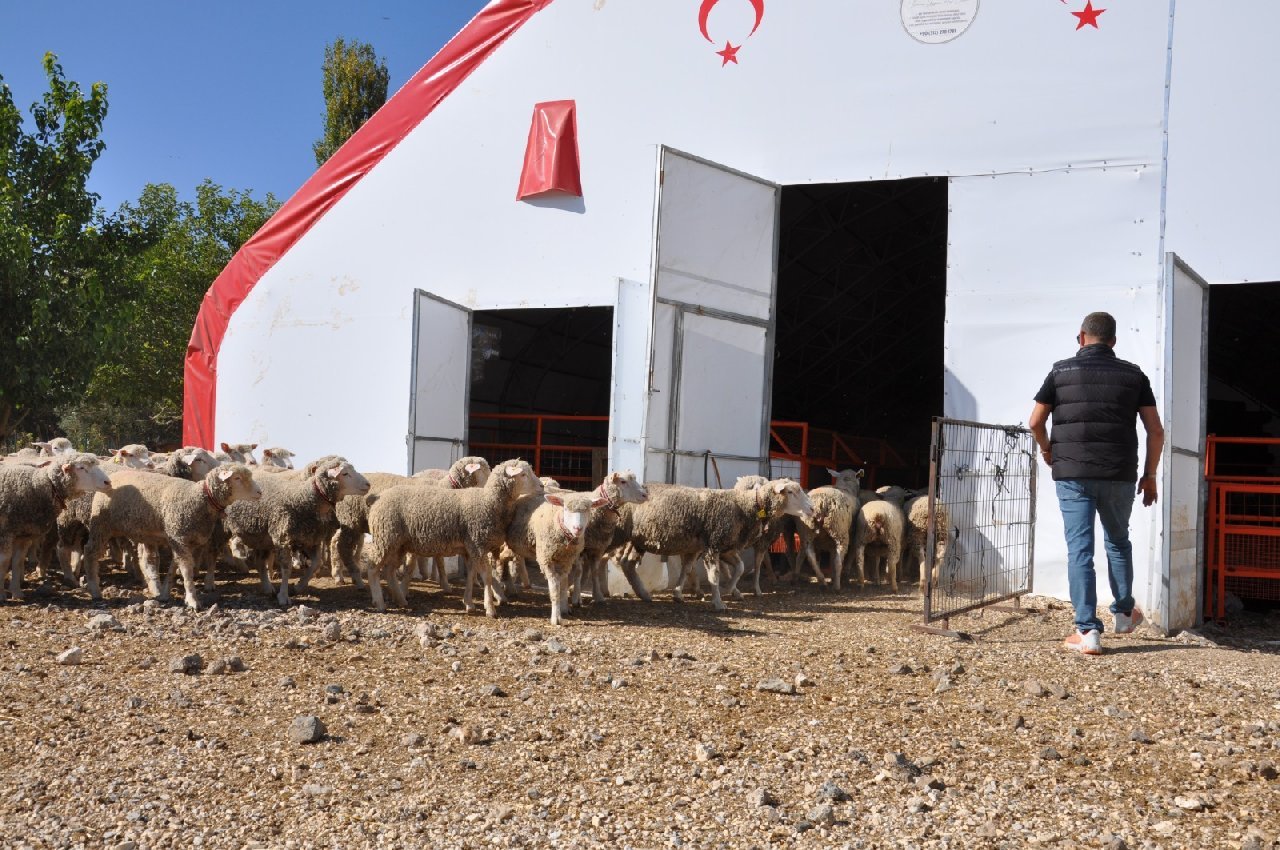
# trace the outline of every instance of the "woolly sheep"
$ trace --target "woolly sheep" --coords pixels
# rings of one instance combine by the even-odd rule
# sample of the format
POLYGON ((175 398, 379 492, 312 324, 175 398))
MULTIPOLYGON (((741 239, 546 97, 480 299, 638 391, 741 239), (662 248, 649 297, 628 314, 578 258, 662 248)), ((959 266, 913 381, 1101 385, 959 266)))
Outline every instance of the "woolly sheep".
POLYGON ((897 578, 903 545, 905 520, 901 509, 892 502, 880 499, 861 504, 856 513, 854 543, 855 559, 860 583, 865 585, 867 578, 865 563, 867 552, 871 551, 873 566, 877 566, 875 573, 879 573, 878 564, 884 562, 892 592, 897 593, 897 578))
POLYGON ((103 458, 103 460, 117 466, 133 469, 150 469, 154 467, 149 449, 144 444, 130 444, 111 451, 109 458, 103 458))
MULTIPOLYGON (((454 489, 416 485, 401 485, 388 489, 371 502, 368 520, 372 541, 365 556, 372 602, 377 610, 385 610, 381 582, 386 579, 396 605, 407 606, 404 591, 395 575, 395 568, 406 555, 437 557, 467 555, 471 569, 479 570, 483 579, 485 612, 489 616, 496 616, 492 572, 493 560, 502 546, 517 500, 522 496, 541 493, 542 488, 527 461, 513 460, 497 465, 482 488, 454 489)), ((464 608, 472 610, 469 581, 464 596, 464 608)))
MULTIPOLYGON (((903 558, 903 573, 908 576, 912 569, 918 570, 920 593, 924 592, 926 586, 925 565, 929 563, 926 551, 929 514, 928 495, 913 497, 904 508, 906 522, 903 558)), ((937 586, 941 568, 945 563, 948 552, 951 530, 949 512, 943 503, 935 502, 935 544, 931 575, 932 586, 937 586)))
MULTIPOLYGON (((761 523, 783 514, 812 516, 812 502, 795 481, 779 479, 749 491, 676 487, 651 489, 649 500, 644 504, 627 506, 631 514, 628 550, 619 563, 630 581, 640 558, 646 552, 681 556, 683 572, 688 572, 693 557, 701 556, 706 566, 712 592, 712 605, 717 610, 724 610, 720 589, 720 562, 722 557, 734 566, 735 573, 730 584, 736 597, 736 582, 745 569, 738 552, 759 536, 761 523)), ((682 595, 678 584, 673 591, 678 602, 682 595)))
POLYGON ((467 456, 454 461, 448 469, 426 469, 416 472, 411 477, 435 482, 456 489, 484 486, 491 471, 490 465, 485 458, 476 456, 467 456))
POLYGON ((84 556, 86 586, 94 600, 100 598, 98 567, 103 548, 111 537, 126 537, 144 547, 143 570, 150 592, 159 599, 168 600, 174 567, 181 571, 184 584, 184 602, 190 609, 199 609, 199 600, 196 594, 195 569, 211 539, 220 515, 232 505, 259 499, 262 493, 253 480, 249 469, 241 464, 222 465, 199 483, 139 470, 122 470, 114 474, 114 486, 110 495, 99 494, 93 499, 84 556), (173 563, 162 585, 156 565, 158 547, 168 546, 173 555, 173 563))
POLYGON ((852 549, 852 537, 854 533, 854 516, 858 509, 858 485, 862 475, 860 470, 828 471, 832 481, 832 486, 818 486, 808 492, 813 502, 813 516, 808 518, 801 517, 796 522, 796 534, 800 536, 800 550, 791 569, 792 577, 800 573, 799 554, 803 553, 818 580, 819 586, 827 586, 827 580, 818 564, 817 548, 832 552, 831 581, 836 590, 840 590, 841 580, 852 549))
POLYGON ((77 453, 73 445, 69 439, 65 437, 56 437, 49 441, 37 441, 32 443, 32 446, 37 449, 40 457, 57 457, 63 455, 73 455, 77 453))
POLYGON ((592 598, 594 603, 607 597, 607 552, 613 546, 615 531, 621 522, 621 510, 623 505, 644 503, 649 497, 648 489, 636 479, 634 472, 628 470, 611 472, 593 493, 605 500, 600 509, 593 512, 584 537, 584 548, 572 579, 572 605, 579 605, 581 601, 581 585, 585 576, 589 575, 592 582, 592 598))
POLYGON ((273 447, 269 448, 265 448, 262 453, 262 467, 274 467, 288 469, 293 469, 294 465, 292 459, 297 456, 291 451, 285 448, 279 447, 273 447))
POLYGON ((608 503, 608 499, 597 495, 558 491, 545 494, 542 498, 526 497, 517 503, 506 533, 506 546, 518 557, 535 559, 542 568, 547 581, 551 607, 551 624, 559 625, 568 601, 568 579, 583 550, 586 530, 594 509, 608 503))
POLYGON ((110 479, 93 454, 62 455, 39 466, 13 465, 0 466, 0 594, 4 586, 4 574, 8 573, 10 598, 22 600, 22 581, 27 552, 31 546, 47 537, 67 502, 82 493, 111 491, 110 479))
POLYGON ((244 464, 253 467, 258 465, 253 453, 258 444, 241 443, 237 444, 229 444, 224 442, 220 444, 220 450, 213 454, 222 464, 231 462, 244 464))
POLYGON ((289 584, 291 573, 296 570, 300 577, 297 593, 303 593, 320 560, 321 551, 335 530, 334 509, 341 499, 353 495, 364 496, 370 488, 370 482, 348 462, 334 459, 318 466, 312 474, 302 479, 283 474, 255 476, 255 482, 262 488, 262 499, 253 503, 239 503, 228 508, 223 520, 228 535, 238 538, 256 563, 264 593, 274 593, 280 606, 289 605, 289 584), (271 562, 276 563, 281 577, 278 592, 271 584, 268 572, 271 562))

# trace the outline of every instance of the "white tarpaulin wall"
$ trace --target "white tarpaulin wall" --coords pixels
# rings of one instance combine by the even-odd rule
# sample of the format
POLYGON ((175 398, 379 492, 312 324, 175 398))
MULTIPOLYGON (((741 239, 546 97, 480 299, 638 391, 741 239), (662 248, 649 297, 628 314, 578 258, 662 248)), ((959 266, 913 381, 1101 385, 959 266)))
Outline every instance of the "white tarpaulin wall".
MULTIPOLYGON (((1070 355, 1080 316, 1104 308, 1120 320, 1119 355, 1147 369, 1164 410, 1159 287, 1163 277, 1162 208, 1171 4, 1114 4, 1089 27, 1059 2, 985 3, 961 35, 945 44, 922 43, 903 28, 900 3, 851 3, 847 0, 771 3, 758 22, 751 3, 715 3, 703 35, 689 0, 590 3, 555 0, 536 12, 260 275, 231 317, 218 361, 217 438, 289 445, 305 458, 338 451, 365 468, 397 471, 405 467, 405 396, 413 370, 413 290, 423 288, 469 309, 617 306, 621 333, 615 333, 614 461, 643 469, 643 441, 666 440, 672 428, 629 383, 650 369, 670 381, 676 368, 675 307, 656 299, 654 154, 667 144, 779 185, 944 176, 950 179, 945 369, 947 417, 1001 423, 1024 423, 1036 388, 1054 360, 1070 355), (584 197, 514 201, 533 103, 568 97, 576 102, 584 197), (732 63, 716 53, 726 39, 739 48, 732 63), (335 404, 330 385, 360 404, 335 404)), ((1174 28, 1169 247, 1213 279, 1280 279, 1266 186, 1279 179, 1231 146, 1275 137, 1270 92, 1280 58, 1259 46, 1280 16, 1274 3, 1181 0, 1174 28), (1243 40, 1231 63, 1216 61, 1222 44, 1243 40)), ((1065 594, 1065 548, 1048 475, 1041 478, 1036 589, 1065 594)), ((769 346, 750 323, 732 332, 699 320, 687 329, 721 349, 763 357, 769 346)), ((1147 587, 1160 521, 1147 525, 1139 506, 1134 521, 1135 549, 1152 553, 1137 582, 1147 587)), ((759 318, 763 297, 735 292, 730 311, 759 318)), ((694 442, 708 438, 707 421, 676 422, 694 442)), ((731 454, 758 455, 762 449, 734 436, 731 454)))

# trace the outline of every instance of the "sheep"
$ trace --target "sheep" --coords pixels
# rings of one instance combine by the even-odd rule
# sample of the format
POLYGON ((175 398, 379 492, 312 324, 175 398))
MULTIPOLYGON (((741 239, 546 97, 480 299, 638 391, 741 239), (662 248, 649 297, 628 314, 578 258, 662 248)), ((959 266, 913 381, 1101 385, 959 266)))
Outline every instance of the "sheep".
POLYGON ((49 441, 37 441, 32 443, 32 446, 38 450, 39 457, 57 457, 63 455, 74 455, 78 453, 69 439, 65 437, 56 437, 49 441))
POLYGON ((487 480, 491 467, 485 458, 476 456, 467 456, 454 461, 448 469, 424 469, 415 473, 410 477, 446 484, 454 489, 483 486, 487 480))
POLYGON ((154 463, 151 459, 149 450, 144 444, 130 444, 111 451, 110 457, 101 459, 107 462, 133 469, 150 469, 154 467, 154 463))
MULTIPOLYGON (((471 568, 479 570, 483 579, 485 613, 491 617, 496 615, 491 567, 502 545, 518 499, 522 496, 541 493, 542 487, 527 462, 512 459, 496 466, 483 488, 454 489, 415 485, 402 485, 390 488, 374 499, 369 508, 368 522, 372 541, 365 556, 372 602, 379 611, 385 610, 381 581, 386 578, 395 603, 402 607, 407 605, 403 588, 395 576, 395 568, 406 555, 445 557, 466 554, 471 568)), ((468 580, 464 598, 464 608, 472 611, 471 588, 468 580)))
POLYGON ((220 515, 232 505, 259 499, 263 493, 253 480, 249 469, 240 463, 220 466, 199 483, 139 470, 122 470, 112 475, 115 480, 110 497, 101 493, 94 497, 88 524, 88 539, 85 545, 85 585, 94 599, 100 599, 99 559, 106 542, 116 536, 126 537, 144 547, 143 571, 150 591, 157 599, 168 600, 175 566, 181 571, 184 584, 184 602, 189 609, 198 610, 199 602, 195 589, 195 572, 197 564, 212 537, 220 515), (168 546, 174 556, 167 577, 161 584, 156 562, 160 546, 168 546))
POLYGON ((871 549, 873 567, 878 577, 880 561, 884 562, 892 592, 897 594, 897 576, 902 552, 905 522, 902 510, 891 501, 876 499, 861 505, 855 515, 854 547, 856 564, 860 583, 865 584, 867 576, 865 565, 867 550, 871 549))
POLYGON ((854 531, 854 515, 860 506, 859 493, 864 471, 849 469, 839 471, 827 467, 831 485, 812 489, 809 493, 815 504, 815 515, 811 521, 791 520, 788 530, 793 528, 801 543, 789 575, 793 580, 801 573, 800 554, 804 555, 823 588, 828 584, 820 569, 815 549, 833 552, 832 583, 836 590, 840 590, 844 569, 849 565, 854 531))
POLYGON ((592 582, 592 598, 595 603, 607 597, 607 552, 613 545, 615 531, 621 522, 621 509, 623 505, 644 503, 649 498, 648 489, 638 481, 632 470, 611 472, 593 493, 605 500, 602 509, 593 512, 585 534, 583 551, 571 579, 572 591, 571 606, 581 605, 581 586, 585 576, 589 575, 592 582))
POLYGON ((265 448, 262 453, 262 467, 272 467, 290 469, 294 468, 292 458, 296 457, 295 453, 287 449, 279 447, 274 447, 270 448, 265 448))
MULTIPOLYGON (((903 571, 906 575, 908 568, 913 567, 918 570, 920 591, 923 595, 926 586, 925 565, 929 563, 926 550, 929 514, 929 500, 927 494, 913 498, 905 504, 904 511, 906 520, 903 559, 903 571)), ((949 512, 944 504, 935 501, 935 544, 931 575, 931 584, 936 587, 942 567, 948 554, 951 530, 949 512)))
POLYGON ((566 491, 547 492, 542 498, 524 497, 516 506, 506 532, 506 547, 503 551, 509 551, 522 558, 533 558, 541 565, 547 581, 550 600, 552 625, 560 625, 568 600, 568 582, 570 574, 582 553, 585 542, 585 533, 594 509, 609 504, 609 499, 598 494, 585 494, 566 491))
POLYGON ((6 571, 9 579, 8 592, 13 600, 22 600, 22 582, 27 552, 32 545, 46 538, 68 501, 83 493, 94 492, 110 492, 112 488, 109 478, 94 455, 80 453, 58 457, 38 466, 16 465, 0 465, 0 593, 3 589, 6 571))
MULTIPOLYGON (((628 544, 620 560, 620 566, 642 598, 649 599, 634 573, 640 557, 647 552, 680 556, 684 574, 690 569, 692 556, 702 556, 712 588, 712 605, 717 610, 724 610, 720 589, 720 561, 723 556, 736 570, 729 587, 737 598, 736 582, 745 569, 738 552, 759 536, 761 525, 784 513, 801 516, 812 516, 812 502, 795 481, 779 479, 750 490, 714 490, 682 487, 652 488, 647 503, 626 507, 630 515, 628 544)), ((676 601, 682 600, 680 581, 673 590, 676 601)))
POLYGON ((304 593, 319 562, 322 548, 327 544, 334 530, 334 515, 337 502, 348 496, 364 496, 370 489, 370 482, 347 461, 332 459, 317 466, 314 472, 302 479, 285 473, 256 475, 254 480, 262 489, 262 498, 258 502, 233 504, 226 511, 224 523, 228 535, 237 537, 250 552, 258 567, 262 588, 267 594, 275 593, 277 601, 282 607, 288 607, 290 572, 296 569, 300 576, 297 593, 304 593), (281 576, 278 591, 272 586, 268 574, 269 566, 274 560, 281 576))
POLYGON ((258 465, 253 453, 258 444, 241 443, 237 444, 229 444, 223 441, 220 445, 220 450, 214 453, 215 458, 224 463, 232 462, 244 464, 253 467, 258 465))

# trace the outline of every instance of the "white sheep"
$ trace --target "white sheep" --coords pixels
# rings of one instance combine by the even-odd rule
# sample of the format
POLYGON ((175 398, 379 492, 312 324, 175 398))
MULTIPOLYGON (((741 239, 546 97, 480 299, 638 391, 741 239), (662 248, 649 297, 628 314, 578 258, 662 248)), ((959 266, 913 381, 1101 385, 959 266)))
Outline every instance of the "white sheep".
POLYGON ((601 508, 593 512, 585 534, 583 552, 571 578, 571 606, 581 605, 581 589, 585 576, 590 576, 592 583, 592 601, 597 602, 607 598, 607 553, 614 544, 614 533, 621 520, 622 505, 644 503, 648 498, 648 489, 636 479, 634 472, 628 470, 610 472, 594 492, 595 496, 605 501, 601 508))
POLYGON ((18 464, 0 465, 0 594, 7 574, 10 598, 22 600, 22 582, 27 553, 31 546, 45 540, 51 533, 57 517, 64 509, 68 501, 83 493, 111 491, 111 482, 96 457, 90 454, 61 455, 38 466, 18 464))
POLYGON ((288 469, 294 469, 293 457, 297 457, 295 453, 285 448, 279 447, 272 447, 263 449, 262 456, 262 467, 274 467, 288 469))
POLYGON ((840 589, 844 570, 851 564, 854 515, 860 505, 859 486, 865 471, 849 469, 838 471, 827 467, 832 484, 810 490, 809 494, 814 503, 814 516, 807 521, 785 516, 781 523, 792 567, 781 580, 794 582, 802 573, 801 559, 809 563, 821 587, 826 587, 828 582, 820 568, 816 552, 819 550, 833 552, 832 583, 836 589, 840 589), (799 538, 799 546, 794 557, 790 557, 790 542, 792 535, 799 538))
MULTIPOLYGON (((514 460, 497 465, 482 488, 455 489, 405 484, 388 489, 371 501, 368 520, 372 540, 365 555, 373 607, 385 611, 381 581, 386 580, 396 606, 407 607, 404 590, 394 571, 405 556, 445 557, 467 555, 470 569, 479 570, 483 579, 485 612, 489 616, 496 616, 492 569, 519 497, 541 493, 543 488, 527 462, 514 460)), ((472 611, 470 581, 464 593, 464 608, 472 611)))
MULTIPOLYGON (((926 550, 929 515, 929 498, 925 495, 915 497, 908 501, 904 509, 906 521, 903 560, 903 574, 909 576, 913 568, 918 571, 920 593, 924 592, 926 584, 925 564, 929 563, 926 550)), ((931 575, 932 586, 937 586, 941 570, 947 558, 951 532, 950 516, 946 506, 939 501, 935 505, 935 544, 931 575)))
POLYGON ((162 600, 168 600, 175 566, 180 570, 184 584, 184 602, 192 610, 199 608, 195 577, 196 569, 211 541, 220 516, 231 505, 259 499, 263 493, 256 485, 248 468, 240 464, 221 465, 199 482, 165 476, 142 470, 122 470, 113 474, 114 485, 110 494, 100 493, 94 497, 89 518, 84 560, 86 586, 93 598, 100 599, 99 560, 106 542, 113 537, 125 537, 145 547, 142 570, 152 594, 162 600), (159 549, 166 546, 172 551, 173 559, 164 582, 160 581, 157 564, 159 549))
POLYGON ((855 559, 860 583, 865 585, 867 579, 866 560, 869 551, 872 558, 873 570, 878 577, 879 571, 878 564, 883 563, 888 576, 892 592, 897 593, 897 578, 904 540, 904 518, 902 510, 892 502, 882 499, 876 499, 862 504, 856 512, 854 543, 855 559))
MULTIPOLYGON (((643 504, 626 506, 630 515, 628 547, 620 557, 619 565, 639 595, 647 601, 648 596, 635 573, 639 560, 646 552, 680 556, 684 574, 690 570, 693 559, 700 556, 705 564, 711 586, 713 608, 725 610, 721 595, 721 559, 735 569, 728 584, 735 598, 740 597, 735 585, 746 568, 738 553, 760 536, 761 525, 780 515, 811 516, 814 506, 796 481, 779 479, 748 491, 693 488, 674 486, 650 489, 650 500, 643 504)), ((683 575, 672 591, 677 601, 682 600, 683 575)))
POLYGON ((506 534, 506 548, 523 559, 534 558, 542 568, 547 581, 551 607, 551 624, 559 625, 568 603, 569 577, 583 551, 585 535, 593 510, 608 503, 608 499, 597 495, 557 491, 544 494, 542 498, 526 497, 517 504, 506 534))
POLYGON ((214 452, 214 456, 222 463, 241 463, 253 467, 258 465, 257 461, 252 452, 257 448, 257 444, 244 443, 232 444, 224 442, 220 444, 220 451, 214 452))
POLYGON ((254 480, 262 489, 262 499, 252 503, 241 502, 227 509, 223 522, 228 535, 238 538, 257 564, 263 591, 274 594, 281 607, 289 605, 289 582, 292 573, 299 574, 298 594, 304 593, 320 561, 322 552, 336 528, 335 509, 338 502, 347 496, 364 496, 370 488, 369 481, 348 462, 335 457, 309 466, 310 473, 302 479, 288 473, 258 474, 254 480), (273 561, 281 574, 278 591, 271 584, 268 572, 273 561))

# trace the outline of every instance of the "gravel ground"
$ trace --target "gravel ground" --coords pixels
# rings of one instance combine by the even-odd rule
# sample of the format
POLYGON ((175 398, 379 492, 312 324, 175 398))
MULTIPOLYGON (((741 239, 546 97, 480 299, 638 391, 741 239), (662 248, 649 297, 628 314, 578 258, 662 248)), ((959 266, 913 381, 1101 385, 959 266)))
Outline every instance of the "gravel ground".
POLYGON ((326 584, 286 613, 270 609, 248 577, 221 587, 219 606, 198 614, 144 600, 138 589, 109 589, 104 604, 70 593, 0 605, 0 843, 7 847, 1053 847, 1280 847, 1280 653, 1280 618, 1255 615, 1252 635, 1209 630, 1168 640, 1148 632, 1105 640, 1106 656, 1086 659, 1058 648, 1071 620, 1064 603, 1031 598, 1032 613, 961 617, 952 624, 973 634, 971 642, 914 632, 919 602, 876 591, 827 595, 814 589, 769 592, 718 615, 701 602, 615 600, 577 612, 563 628, 548 626, 546 599, 527 594, 493 620, 463 614, 458 597, 417 590, 411 612, 373 614, 365 594, 326 584))

